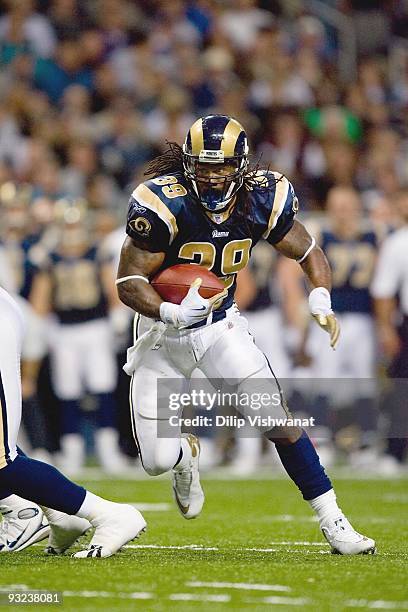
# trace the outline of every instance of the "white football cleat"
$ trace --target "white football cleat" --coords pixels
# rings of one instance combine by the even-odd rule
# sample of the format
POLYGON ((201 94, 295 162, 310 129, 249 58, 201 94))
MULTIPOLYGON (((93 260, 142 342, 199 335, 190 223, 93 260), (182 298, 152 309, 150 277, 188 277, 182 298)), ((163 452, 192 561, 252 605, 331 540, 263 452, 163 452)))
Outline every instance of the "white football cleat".
POLYGON ((355 531, 345 516, 342 514, 335 518, 327 519, 322 522, 320 526, 324 536, 331 546, 333 554, 349 555, 366 554, 376 554, 376 546, 374 540, 364 536, 355 531))
POLYGON ((95 527, 95 532, 87 549, 74 554, 73 557, 78 558, 105 558, 111 556, 120 550, 122 546, 136 538, 146 530, 146 522, 140 512, 135 508, 126 504, 120 504, 112 502, 105 502, 101 509, 101 514, 91 521, 92 526, 95 527))
POLYGON ((199 467, 200 445, 198 438, 192 434, 188 434, 186 438, 191 450, 191 459, 188 466, 181 470, 173 469, 173 490, 176 503, 183 518, 188 519, 196 518, 201 512, 205 498, 200 482, 199 473, 199 467))
POLYGON ((3 519, 0 523, 0 552, 14 552, 21 551, 35 543, 44 539, 50 534, 50 528, 46 520, 40 507, 36 504, 31 502, 27 502, 27 507, 3 512, 3 519))
POLYGON ((45 550, 46 553, 52 555, 58 555, 62 554, 75 543, 77 539, 86 533, 92 526, 88 520, 76 516, 72 516, 61 513, 61 518, 58 520, 50 524, 50 529, 51 529, 47 548, 45 550))

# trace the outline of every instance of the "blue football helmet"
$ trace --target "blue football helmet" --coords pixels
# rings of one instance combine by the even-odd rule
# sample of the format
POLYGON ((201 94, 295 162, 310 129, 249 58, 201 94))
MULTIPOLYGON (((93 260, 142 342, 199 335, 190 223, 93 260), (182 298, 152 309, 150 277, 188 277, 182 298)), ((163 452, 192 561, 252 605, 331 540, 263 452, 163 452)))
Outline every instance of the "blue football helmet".
POLYGON ((189 130, 183 146, 183 163, 185 176, 190 183, 193 193, 207 210, 211 212, 219 212, 226 208, 243 184, 245 173, 248 167, 248 140, 244 129, 240 123, 231 117, 223 115, 209 115, 196 121, 189 130))

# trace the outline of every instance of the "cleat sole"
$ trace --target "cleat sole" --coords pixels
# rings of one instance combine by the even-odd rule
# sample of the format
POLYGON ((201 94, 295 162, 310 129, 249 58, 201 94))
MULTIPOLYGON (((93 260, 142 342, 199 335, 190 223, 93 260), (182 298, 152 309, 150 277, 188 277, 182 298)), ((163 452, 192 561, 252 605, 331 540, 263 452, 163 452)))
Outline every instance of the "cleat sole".
POLYGON ((377 547, 375 546, 368 549, 355 554, 356 555, 349 554, 345 554, 345 555, 342 553, 337 549, 332 548, 331 550, 331 554, 336 555, 346 556, 367 555, 373 555, 377 554, 377 547))

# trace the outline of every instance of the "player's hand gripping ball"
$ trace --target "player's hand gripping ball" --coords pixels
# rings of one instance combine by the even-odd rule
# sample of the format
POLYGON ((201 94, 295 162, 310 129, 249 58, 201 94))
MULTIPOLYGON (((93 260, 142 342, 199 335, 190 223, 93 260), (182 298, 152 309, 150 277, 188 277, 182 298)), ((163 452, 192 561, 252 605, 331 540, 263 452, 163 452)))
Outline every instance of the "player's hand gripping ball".
POLYGON ((206 319, 212 311, 218 308, 228 293, 220 279, 206 269, 194 264, 180 264, 165 270, 157 275, 152 281, 152 286, 165 301, 160 305, 160 316, 162 321, 173 326, 177 329, 184 329, 206 319))
POLYGON ((224 284, 215 274, 203 267, 195 264, 177 264, 160 272, 152 279, 151 284, 164 301, 176 304, 180 304, 187 294, 193 282, 200 278, 199 293, 203 298, 211 298, 224 291, 224 284))

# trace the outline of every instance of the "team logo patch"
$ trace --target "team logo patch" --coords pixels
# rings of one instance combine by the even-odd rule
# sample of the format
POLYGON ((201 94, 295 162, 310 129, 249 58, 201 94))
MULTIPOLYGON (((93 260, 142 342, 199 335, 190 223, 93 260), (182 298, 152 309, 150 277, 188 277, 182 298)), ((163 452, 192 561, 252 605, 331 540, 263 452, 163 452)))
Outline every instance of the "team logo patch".
POLYGON ((229 231, 223 231, 213 230, 212 235, 213 238, 224 237, 228 237, 229 233, 229 231))
POLYGON ((144 217, 138 217, 134 220, 130 221, 130 226, 138 233, 142 236, 144 237, 148 237, 150 233, 151 227, 151 223, 144 217))

